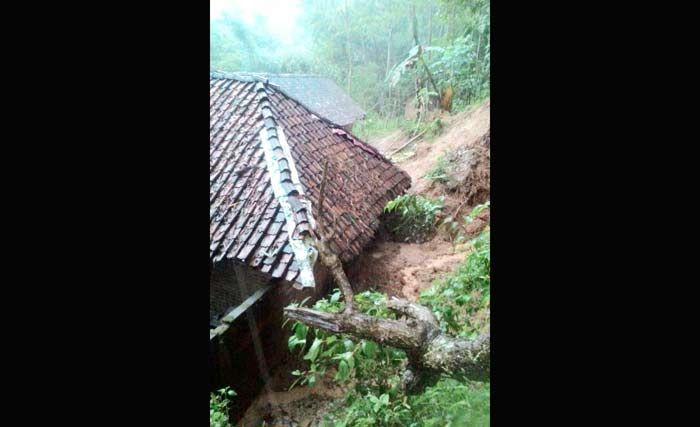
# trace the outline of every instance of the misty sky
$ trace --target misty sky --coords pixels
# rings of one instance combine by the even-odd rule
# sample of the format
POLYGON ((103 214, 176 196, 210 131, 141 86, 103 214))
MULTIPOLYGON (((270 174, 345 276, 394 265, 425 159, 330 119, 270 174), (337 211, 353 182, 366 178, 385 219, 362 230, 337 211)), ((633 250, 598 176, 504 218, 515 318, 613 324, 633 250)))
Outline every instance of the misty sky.
POLYGON ((281 42, 287 44, 294 43, 298 36, 297 20, 301 12, 300 0, 210 0, 210 20, 216 20, 226 14, 243 22, 247 25, 254 25, 257 17, 264 17, 267 24, 267 33, 281 42))

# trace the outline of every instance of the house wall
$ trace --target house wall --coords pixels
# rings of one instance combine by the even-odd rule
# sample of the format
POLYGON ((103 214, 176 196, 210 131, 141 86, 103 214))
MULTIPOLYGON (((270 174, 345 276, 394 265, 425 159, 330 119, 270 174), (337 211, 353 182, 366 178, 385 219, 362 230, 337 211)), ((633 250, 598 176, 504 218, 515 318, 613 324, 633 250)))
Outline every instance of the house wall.
POLYGON ((227 313, 229 309, 239 305, 249 296, 270 280, 268 276, 258 271, 248 268, 244 268, 240 270, 244 279, 242 284, 239 282, 235 273, 235 263, 232 261, 226 261, 215 264, 210 273, 210 321, 215 324, 220 317, 227 313))
POLYGON ((284 352, 280 349, 283 338, 282 323, 282 311, 275 309, 275 303, 272 292, 268 292, 246 312, 235 320, 221 336, 210 341, 211 348, 210 355, 212 364, 211 371, 212 391, 228 386, 236 391, 237 395, 232 401, 231 410, 232 421, 237 421, 260 392, 265 382, 265 376, 260 372, 268 372, 283 360, 284 352))
MULTIPOLYGON (((317 263, 314 276, 317 284, 316 288, 296 289, 291 283, 280 281, 272 282, 272 289, 243 314, 235 320, 221 336, 210 341, 211 375, 210 373, 211 390, 216 390, 229 385, 238 394, 232 402, 231 415, 232 421, 236 422, 242 415, 262 389, 269 374, 290 356, 287 346, 290 330, 289 326, 283 328, 283 308, 291 303, 309 297, 311 303, 326 295, 328 290, 328 275, 320 263, 317 263)), ((210 301, 221 306, 226 305, 221 301, 239 301, 240 295, 232 287, 241 288, 236 280, 234 265, 216 266, 212 272, 210 280, 210 301)), ((244 266, 238 273, 245 276, 247 289, 257 288, 268 281, 270 277, 244 266)))

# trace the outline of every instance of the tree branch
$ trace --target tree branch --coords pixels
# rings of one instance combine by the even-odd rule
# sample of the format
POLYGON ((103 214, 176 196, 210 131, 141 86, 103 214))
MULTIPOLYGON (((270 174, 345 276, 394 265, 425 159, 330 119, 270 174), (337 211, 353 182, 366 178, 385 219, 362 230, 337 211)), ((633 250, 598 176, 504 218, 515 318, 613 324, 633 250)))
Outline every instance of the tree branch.
MULTIPOLYGON (((486 333, 473 340, 467 340, 447 335, 441 332, 437 326, 429 322, 413 319, 403 321, 379 318, 355 312, 337 313, 327 313, 305 308, 287 307, 284 312, 288 318, 300 321, 310 326, 335 333, 344 333, 362 339, 369 339, 385 345, 405 350, 409 356, 409 361, 414 368, 424 371, 442 372, 465 376, 472 379, 487 379, 490 374, 490 334, 486 333)), ((401 307, 415 306, 415 304, 408 304, 401 307)))
POLYGON ((433 313, 425 306, 418 304, 411 303, 406 300, 393 297, 392 299, 388 300, 386 304, 389 309, 393 311, 406 316, 432 325, 436 327, 440 327, 433 313))
POLYGON ((354 294, 348 279, 344 272, 340 259, 330 249, 327 242, 330 238, 327 233, 328 229, 323 216, 323 205, 325 198, 325 186, 327 177, 328 159, 324 165, 323 175, 320 187, 318 223, 319 227, 319 238, 316 242, 318 253, 322 263, 329 271, 340 288, 344 298, 345 306, 344 313, 348 313, 352 312, 354 304, 354 294))

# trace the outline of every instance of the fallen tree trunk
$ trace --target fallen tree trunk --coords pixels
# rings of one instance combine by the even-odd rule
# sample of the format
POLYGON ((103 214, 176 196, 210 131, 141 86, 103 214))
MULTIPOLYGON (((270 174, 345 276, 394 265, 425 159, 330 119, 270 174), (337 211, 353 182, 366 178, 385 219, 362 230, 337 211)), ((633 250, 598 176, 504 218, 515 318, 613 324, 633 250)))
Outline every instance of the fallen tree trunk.
POLYGON ((406 350, 411 368, 422 371, 442 372, 455 375, 465 376, 471 379, 480 380, 488 379, 490 374, 490 334, 484 334, 473 340, 467 340, 442 333, 432 314, 426 307, 400 300, 394 300, 393 305, 400 305, 407 316, 405 321, 379 318, 355 312, 343 313, 328 313, 300 307, 285 307, 285 315, 291 319, 300 321, 310 326, 335 333, 343 333, 362 339, 369 339, 384 345, 406 350))

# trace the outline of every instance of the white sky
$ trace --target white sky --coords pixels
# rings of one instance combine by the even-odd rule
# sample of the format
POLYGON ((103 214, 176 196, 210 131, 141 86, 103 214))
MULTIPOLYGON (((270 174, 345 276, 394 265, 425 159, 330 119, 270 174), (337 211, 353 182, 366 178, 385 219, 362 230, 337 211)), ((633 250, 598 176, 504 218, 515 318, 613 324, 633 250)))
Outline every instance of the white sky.
POLYGON ((254 25, 256 16, 262 16, 266 18, 268 26, 267 33, 281 41, 288 43, 293 43, 298 33, 297 24, 297 20, 301 11, 301 7, 300 0, 210 0, 210 20, 221 18, 225 12, 232 17, 239 19, 247 25, 254 25))

